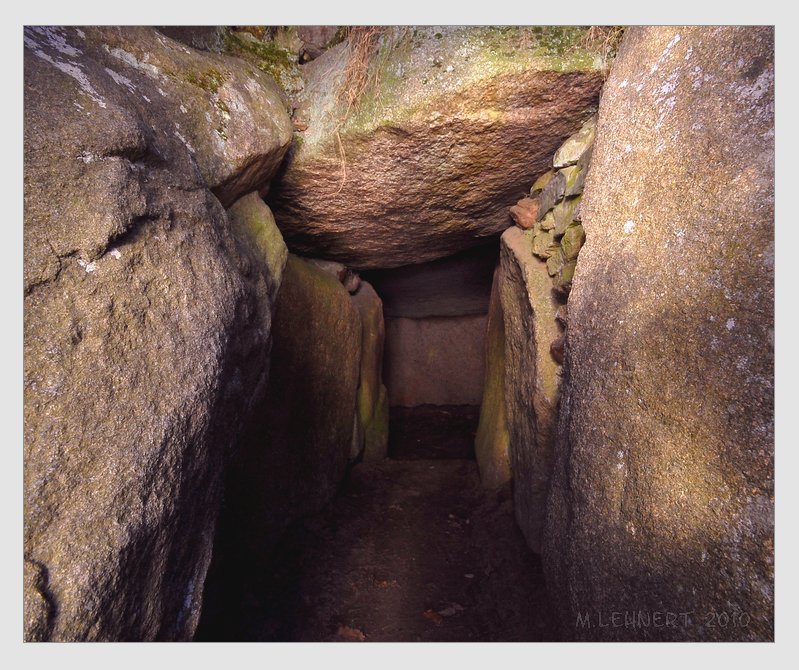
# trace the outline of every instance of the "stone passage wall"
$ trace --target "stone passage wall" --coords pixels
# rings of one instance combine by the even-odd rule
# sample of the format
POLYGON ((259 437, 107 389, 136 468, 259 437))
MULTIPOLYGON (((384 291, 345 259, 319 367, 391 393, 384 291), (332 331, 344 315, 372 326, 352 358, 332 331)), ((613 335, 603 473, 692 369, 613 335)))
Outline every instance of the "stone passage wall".
POLYGON ((285 263, 285 248, 272 220, 250 230, 232 225, 226 208, 271 179, 291 140, 291 122, 274 81, 237 60, 194 50, 147 28, 49 28, 25 28, 24 415, 24 635, 26 640, 170 640, 191 638, 198 620, 219 505, 226 452, 264 392, 275 295, 285 263))
POLYGON ((505 332, 500 293, 499 266, 494 273, 486 326, 484 388, 478 428, 475 438, 475 453, 482 485, 489 489, 498 489, 511 480, 510 460, 508 450, 509 438, 505 402, 505 332))
POLYGON ((386 318, 386 356, 385 367, 389 401, 392 406, 412 407, 424 404, 445 405, 480 405, 484 372, 484 343, 486 315, 469 315, 457 317, 431 317, 422 319, 386 318))
POLYGON ((284 532, 299 519, 321 510, 335 495, 350 462, 366 451, 364 458, 377 459, 386 455, 388 435, 388 404, 381 378, 384 327, 381 302, 371 286, 336 262, 303 258, 289 254, 276 302, 273 330, 272 362, 264 397, 254 408, 250 422, 232 453, 225 478, 225 503, 208 580, 203 624, 223 631, 229 610, 249 607, 248 594, 256 589, 261 571, 284 532))
POLYGON ((555 152, 552 169, 540 176, 531 188, 531 197, 523 199, 509 211, 516 226, 505 231, 501 239, 500 265, 494 279, 493 291, 497 298, 492 304, 486 347, 486 384, 475 448, 483 485, 495 489, 513 479, 514 507, 517 520, 531 549, 540 551, 546 500, 552 470, 555 431, 560 395, 560 378, 565 336, 566 304, 578 255, 585 238, 580 219, 580 204, 592 148, 596 118, 592 117, 555 152))
POLYGON ((363 273, 373 282, 384 302, 386 317, 386 349, 384 370, 391 406, 412 407, 425 404, 442 405, 479 405, 483 389, 485 321, 488 308, 493 270, 497 260, 497 247, 496 242, 433 261, 396 268, 363 273))
POLYGON ((361 361, 361 319, 346 290, 334 277, 296 256, 290 255, 277 301, 273 329, 272 363, 264 399, 256 408, 251 426, 231 459, 226 490, 226 515, 234 515, 228 527, 238 535, 235 544, 249 561, 265 560, 275 540, 292 521, 321 508, 332 496, 342 477, 350 456, 361 361))
POLYGON ((357 412, 356 430, 353 440, 352 458, 356 458, 363 451, 365 460, 380 460, 386 456, 388 444, 389 401, 386 387, 383 383, 383 368, 385 333, 382 302, 372 286, 368 282, 362 281, 358 290, 352 297, 353 304, 358 311, 361 319, 361 351, 360 374, 357 401, 357 412))
POLYGON ((547 580, 559 608, 565 637, 582 639, 765 640, 773 639, 774 387, 773 253, 774 213, 774 32, 770 27, 652 27, 629 29, 603 93, 582 217, 588 239, 581 253, 570 298, 563 398, 556 443, 556 463, 549 497, 543 556, 547 580), (606 625, 613 612, 641 612, 641 626, 606 625), (645 624, 656 614, 670 613, 671 626, 645 624))

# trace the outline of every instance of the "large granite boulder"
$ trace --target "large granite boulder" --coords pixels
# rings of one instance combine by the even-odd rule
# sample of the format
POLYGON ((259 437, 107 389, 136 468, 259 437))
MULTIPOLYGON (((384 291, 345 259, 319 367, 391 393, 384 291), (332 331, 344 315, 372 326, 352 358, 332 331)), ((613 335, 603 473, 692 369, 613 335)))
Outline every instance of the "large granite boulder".
POLYGON ((742 27, 630 28, 604 89, 581 217, 588 240, 579 257, 569 304, 566 374, 544 544, 544 568, 568 638, 614 640, 772 640, 774 604, 774 323, 773 319, 774 223, 774 28, 742 27))
POLYGON ((601 58, 578 47, 582 31, 577 28, 545 29, 538 36, 528 30, 473 27, 387 29, 377 41, 369 71, 360 72, 369 82, 351 106, 346 97, 357 86, 358 56, 343 42, 304 67, 305 86, 297 98, 295 120, 304 130, 284 174, 269 196, 279 225, 291 250, 338 260, 359 269, 393 267, 436 259, 475 245, 508 227, 507 210, 549 166, 556 148, 594 112, 602 82, 601 58))
POLYGON ((218 509, 225 452, 265 387, 272 316, 270 293, 282 271, 232 230, 217 196, 233 200, 257 179, 268 178, 286 147, 288 118, 270 81, 238 70, 234 61, 202 55, 147 29, 25 29, 25 175, 24 464, 25 640, 129 640, 190 638, 197 623, 218 509), (228 139, 214 138, 204 113, 218 114, 221 100, 229 100, 228 139), (213 70, 222 75, 217 92, 207 91, 186 78, 213 70), (246 138, 241 134, 257 126, 265 128, 246 138))
POLYGON ((540 552, 546 500, 552 468, 555 432, 560 394, 560 367, 550 353, 551 344, 560 334, 555 315, 558 305, 555 299, 546 265, 532 254, 533 231, 511 227, 501 237, 499 288, 505 337, 504 352, 505 405, 513 486, 515 516, 529 546, 536 552, 540 552))

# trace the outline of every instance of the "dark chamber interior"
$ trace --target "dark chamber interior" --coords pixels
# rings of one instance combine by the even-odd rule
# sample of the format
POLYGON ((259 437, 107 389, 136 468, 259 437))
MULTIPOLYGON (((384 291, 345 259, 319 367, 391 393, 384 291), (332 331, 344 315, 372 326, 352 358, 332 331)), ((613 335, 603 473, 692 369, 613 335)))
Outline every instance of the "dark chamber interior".
POLYGON ((409 408, 424 405, 447 406, 479 406, 482 400, 485 330, 493 271, 498 259, 498 241, 487 244, 429 263, 364 273, 363 277, 373 285, 383 301, 386 335, 383 372, 391 406, 409 408))
POLYGON ((239 521, 228 511, 223 510, 196 640, 324 641, 335 640, 413 641, 528 640, 553 639, 539 559, 527 547, 514 521, 510 488, 490 493, 481 487, 473 454, 483 389, 485 332, 493 272, 498 260, 498 240, 429 263, 363 273, 362 278, 372 284, 382 300, 386 332, 383 373, 390 404, 388 458, 378 462, 357 462, 350 466, 335 499, 320 512, 295 522, 258 557, 246 554, 231 527, 239 521))

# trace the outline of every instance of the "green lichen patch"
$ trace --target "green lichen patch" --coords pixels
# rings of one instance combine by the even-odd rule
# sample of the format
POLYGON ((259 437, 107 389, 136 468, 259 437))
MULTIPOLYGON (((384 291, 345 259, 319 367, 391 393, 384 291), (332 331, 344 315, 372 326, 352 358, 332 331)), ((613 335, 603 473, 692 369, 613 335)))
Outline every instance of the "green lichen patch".
POLYGON ((572 281, 576 267, 576 260, 572 260, 562 265, 557 277, 556 286, 560 287, 564 287, 572 281))
MULTIPOLYGON (((486 96, 471 96, 480 99, 480 106, 466 113, 501 116, 502 108, 492 108, 490 92, 497 77, 533 71, 571 72, 578 71, 600 71, 601 64, 600 54, 582 46, 581 38, 587 30, 577 26, 555 27, 393 27, 382 31, 368 66, 368 84, 351 106, 339 98, 328 119, 343 135, 356 136, 384 127, 397 126, 416 118, 426 117, 437 110, 446 115, 447 108, 464 100, 458 93, 473 86, 487 88, 486 96)), ((319 128, 319 139, 330 134, 319 128)))
POLYGON ((229 31, 225 38, 225 51, 230 54, 249 61, 262 71, 268 74, 279 83, 287 93, 294 93, 302 88, 302 80, 298 63, 295 54, 280 43, 272 40, 258 38, 248 32, 229 31))
POLYGON ((533 244, 532 253, 540 258, 545 259, 550 257, 556 247, 554 244, 554 235, 553 230, 541 230, 533 237, 533 244))
POLYGON ((540 230, 548 231, 553 229, 556 225, 554 211, 549 211, 537 224, 540 230))
POLYGON ((565 259, 568 261, 575 260, 577 257, 581 248, 585 241, 585 233, 581 224, 577 223, 572 223, 566 230, 561 240, 561 245, 565 259))
POLYGON ((364 428, 364 461, 375 461, 384 459, 387 453, 389 430, 389 406, 386 386, 381 385, 373 413, 363 424, 364 428))
POLYGON ((556 153, 553 160, 553 164, 555 168, 564 168, 575 165, 593 144, 595 134, 597 117, 594 116, 586 122, 579 131, 566 140, 556 153))
POLYGON ((551 277, 555 277, 560 271, 563 266, 564 262, 563 254, 561 249, 558 249, 557 253, 552 254, 547 260, 546 264, 547 272, 551 277))
POLYGON ((559 203, 553 211, 555 224, 555 236, 559 237, 563 235, 568 227, 574 219, 574 213, 583 196, 578 196, 573 198, 566 198, 559 203))
POLYGON ((189 72, 185 77, 186 81, 204 90, 214 94, 218 92, 220 87, 223 85, 227 77, 222 72, 215 68, 211 67, 198 72, 189 72))
POLYGON ((541 192, 548 184, 554 176, 555 172, 554 170, 550 170, 537 178, 530 190, 530 195, 535 196, 541 192))
POLYGON ((263 273, 272 280, 270 288, 271 297, 274 299, 281 282, 288 255, 288 251, 271 211, 256 191, 237 201, 227 212, 231 228, 238 239, 254 256, 267 271, 263 273))

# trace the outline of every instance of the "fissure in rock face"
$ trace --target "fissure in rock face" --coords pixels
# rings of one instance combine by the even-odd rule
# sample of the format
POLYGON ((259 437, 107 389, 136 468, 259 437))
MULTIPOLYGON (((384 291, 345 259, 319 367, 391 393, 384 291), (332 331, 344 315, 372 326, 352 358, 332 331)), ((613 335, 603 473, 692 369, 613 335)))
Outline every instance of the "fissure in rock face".
POLYGON ((773 29, 748 27, 628 28, 612 66, 604 57, 621 31, 596 27, 174 27, 25 27, 24 628, 25 640, 231 640, 294 641, 773 640, 773 515, 773 29), (612 624, 619 611, 634 614, 635 626, 612 624))

